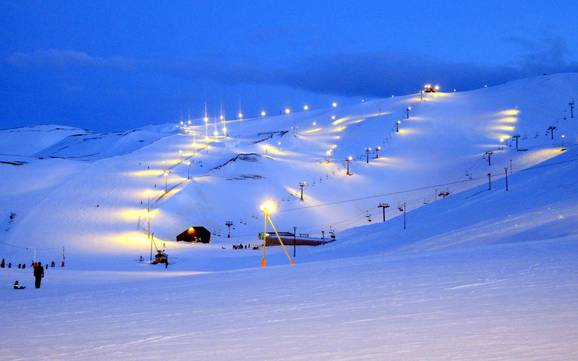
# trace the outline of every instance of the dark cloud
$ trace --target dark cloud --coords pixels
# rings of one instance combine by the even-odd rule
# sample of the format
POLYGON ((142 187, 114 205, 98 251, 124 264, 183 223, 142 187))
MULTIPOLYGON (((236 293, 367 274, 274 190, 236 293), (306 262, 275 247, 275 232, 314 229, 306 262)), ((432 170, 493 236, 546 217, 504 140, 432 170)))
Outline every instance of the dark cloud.
POLYGON ((224 58, 206 57, 188 61, 163 63, 131 60, 123 57, 95 57, 80 51, 51 49, 36 51, 32 53, 15 53, 5 59, 7 63, 19 66, 88 66, 160 74, 178 79, 210 81, 226 85, 246 85, 257 84, 289 87, 316 93, 343 96, 365 96, 382 97, 413 92, 427 82, 441 83, 447 88, 463 90, 478 88, 485 84, 492 85, 520 78, 546 73, 578 71, 578 62, 568 60, 569 52, 566 44, 560 37, 550 37, 538 42, 520 38, 506 39, 520 48, 521 54, 515 63, 502 65, 485 65, 481 63, 454 62, 437 59, 433 55, 394 51, 386 51, 367 53, 346 53, 312 57, 295 64, 277 68, 254 63, 230 62, 224 58))
POLYGON ((482 63, 454 62, 437 59, 431 55, 408 52, 400 52, 346 53, 308 58, 296 64, 277 69, 250 64, 234 64, 215 61, 188 63, 177 65, 155 65, 156 70, 176 77, 209 80, 226 84, 257 84, 285 86, 317 93, 345 96, 371 96, 380 97, 413 92, 427 82, 439 82, 447 87, 462 90, 478 88, 486 84, 493 85, 525 77, 539 75, 545 73, 578 72, 578 62, 568 60, 569 52, 566 44, 560 37, 550 37, 538 42, 520 38, 507 39, 520 48, 521 52, 517 60, 511 64, 497 65, 486 65, 482 63))

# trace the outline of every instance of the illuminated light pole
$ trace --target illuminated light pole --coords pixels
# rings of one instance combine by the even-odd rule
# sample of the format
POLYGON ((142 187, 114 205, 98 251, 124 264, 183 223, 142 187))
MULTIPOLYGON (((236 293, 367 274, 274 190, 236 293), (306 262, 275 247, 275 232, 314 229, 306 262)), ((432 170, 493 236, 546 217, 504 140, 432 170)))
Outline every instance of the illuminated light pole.
POLYGON ((184 163, 187 165, 187 178, 188 180, 192 179, 190 177, 190 168, 192 163, 191 161, 188 161, 184 163))
POLYGON ((336 118, 335 114, 334 116, 333 114, 331 117, 332 120, 335 120, 336 118))
POLYGON ((558 128, 555 126, 549 126, 548 128, 548 132, 549 132, 551 136, 551 140, 554 140, 554 131, 558 128))
POLYGON ((284 113, 287 115, 289 115, 291 113, 291 109, 287 107, 287 108, 284 109, 284 113))
POLYGON ((395 124, 396 126, 396 133, 399 133, 399 127, 401 123, 400 119, 399 121, 398 119, 395 124))
POLYGON ((209 118, 205 113, 205 117, 204 115, 203 119, 205 127, 205 140, 208 140, 209 138, 209 133, 208 126, 209 118))
POLYGON ((237 115, 238 119, 241 119, 239 120, 243 119, 244 114, 241 112, 240 111, 237 115))
POLYGON ((226 221, 225 224, 228 228, 228 233, 227 238, 231 238, 231 227, 233 226, 233 222, 231 221, 226 221))
POLYGON ((348 156, 348 158, 344 161, 346 161, 347 169, 346 175, 350 176, 353 174, 350 171, 350 164, 353 159, 352 156, 348 156))
POLYGON ((331 105, 332 105, 332 108, 337 108, 338 104, 336 101, 333 101, 331 105))
POLYGON ((303 107, 304 112, 305 111, 309 110, 309 105, 305 104, 303 107))
POLYGON ((487 151, 483 154, 487 157, 488 162, 488 166, 491 166, 491 156, 495 153, 491 151, 487 151))
POLYGON ((403 206, 398 206, 399 211, 402 212, 403 212, 403 229, 405 230, 407 225, 406 218, 406 201, 405 203, 404 201, 403 206))
POLYGON ((365 149, 366 157, 366 163, 369 163, 369 155, 372 150, 372 148, 370 147, 365 149))
POLYGON ((375 150, 376 154, 375 159, 378 159, 379 157, 379 153, 381 150, 381 146, 377 146, 376 148, 375 146, 375 150))
POLYGON ((405 111, 406 111, 406 119, 409 119, 409 113, 412 109, 412 107, 410 106, 408 107, 407 107, 405 111))
POLYGON ((382 218, 384 223, 386 221, 386 217, 385 214, 386 208, 388 208, 391 206, 387 203, 380 203, 378 206, 378 208, 382 208, 382 218))
POLYGON ((261 118, 262 117, 266 117, 267 116, 267 112, 264 110, 263 109, 260 113, 261 118))
POLYGON ((165 193, 168 193, 168 176, 170 172, 169 170, 164 170, 163 173, 163 175, 165 179, 165 193))
POLYGON ((300 191, 300 200, 303 201, 304 201, 304 188, 306 184, 307 183, 303 181, 299 183, 300 191))
POLYGON ((151 220, 152 216, 150 212, 148 210, 146 214, 145 213, 145 217, 147 220, 147 237, 150 241, 150 250, 149 261, 153 261, 152 260, 153 240, 151 232, 151 220))
POLYGON ((263 244, 263 249, 261 263, 261 267, 264 268, 266 267, 266 251, 267 239, 268 235, 267 232, 267 228, 268 224, 270 224, 279 242, 282 247, 285 254, 289 260, 290 264, 294 265, 295 263, 289 254, 270 217, 270 215, 276 211, 276 205, 273 201, 269 200, 261 204, 260 208, 264 215, 264 221, 263 244))

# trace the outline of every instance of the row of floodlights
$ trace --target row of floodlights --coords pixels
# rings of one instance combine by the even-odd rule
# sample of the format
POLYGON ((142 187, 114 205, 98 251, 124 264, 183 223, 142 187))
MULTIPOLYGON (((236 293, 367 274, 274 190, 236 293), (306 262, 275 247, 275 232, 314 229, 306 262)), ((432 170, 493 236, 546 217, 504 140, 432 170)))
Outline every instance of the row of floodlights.
MULTIPOLYGON (((291 114, 292 113, 292 109, 288 107, 287 107, 283 109, 283 113, 287 115, 291 114)), ((266 110, 263 110, 258 114, 262 117, 266 117, 268 114, 266 110)), ((239 119, 243 119, 244 117, 244 113, 242 112, 238 112, 237 117, 239 119)), ((310 105, 306 104, 302 106, 304 111, 310 110, 310 105)), ((203 118, 204 123, 208 123, 210 119, 206 114, 203 118)), ((334 101, 331 104, 332 108, 337 108, 338 106, 338 102, 334 101)), ((225 116, 221 114, 219 117, 219 120, 223 121, 225 120, 225 116)), ((190 120, 186 122, 190 126, 192 122, 190 120)), ((185 121, 181 121, 180 123, 181 125, 185 125, 185 121)))

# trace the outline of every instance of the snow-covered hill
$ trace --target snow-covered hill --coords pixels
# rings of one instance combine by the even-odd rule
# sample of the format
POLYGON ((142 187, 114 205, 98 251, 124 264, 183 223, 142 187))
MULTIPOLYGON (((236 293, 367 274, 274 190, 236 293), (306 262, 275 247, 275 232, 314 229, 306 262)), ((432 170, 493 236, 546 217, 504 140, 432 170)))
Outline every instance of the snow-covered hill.
POLYGON ((222 122, 212 117, 206 126, 201 118, 189 126, 161 125, 115 134, 96 134, 83 130, 50 126, 1 131, 0 165, 0 226, 0 253, 11 263, 60 260, 65 251, 66 268, 48 268, 41 291, 31 290, 30 269, 0 269, 0 298, 8 301, 0 315, 2 359, 30 359, 30 353, 60 360, 227 360, 236 359, 259 360, 572 360, 578 357, 577 339, 578 205, 578 116, 570 114, 569 102, 578 97, 578 74, 561 74, 527 79, 464 93, 419 94, 275 116, 222 122), (258 207, 266 199, 276 200, 279 208, 272 216, 278 229, 319 236, 335 229, 338 240, 323 246, 296 248, 296 266, 290 266, 280 247, 269 247, 266 269, 259 268, 261 249, 232 250, 232 244, 255 244, 264 219, 258 207), (190 225, 206 225, 215 236, 209 245, 175 244, 174 237, 190 225), (158 247, 167 249, 171 264, 167 270, 138 260, 153 250, 147 237, 148 219, 158 247), (16 292, 8 287, 17 278, 29 288, 16 292), (225 221, 234 222, 231 239, 226 237, 225 221), (303 201, 299 200, 299 182, 306 182, 303 201), (384 222, 378 205, 387 203, 384 222), (351 154, 350 175, 346 174, 346 160, 351 154))
POLYGON ((280 230, 292 230, 317 236, 335 229, 339 240, 344 229, 381 221, 380 203, 387 202, 386 218, 397 217, 405 204, 408 212, 434 201, 446 192, 453 194, 485 182, 488 171, 501 178, 506 167, 514 173, 561 154, 560 147, 574 144, 578 133, 575 119, 570 119, 568 103, 578 97, 578 74, 561 74, 515 81, 501 86, 462 93, 441 93, 405 96, 319 110, 300 111, 271 117, 221 121, 214 115, 205 126, 201 119, 180 130, 173 125, 151 127, 122 133, 101 135, 70 128, 42 127, 5 131, 0 136, 9 149, 4 151, 0 184, 8 191, 1 198, 3 224, 15 213, 2 236, 6 243, 18 246, 75 250, 90 253, 103 251, 141 253, 148 249, 146 211, 148 205, 153 216, 151 228, 159 242, 169 242, 190 225, 204 225, 214 233, 216 243, 227 242, 225 221, 233 221, 232 242, 255 242, 262 223, 259 205, 264 199, 276 199, 280 212, 273 217, 280 230), (345 159, 352 155, 351 176, 347 176, 345 159), (299 182, 306 182, 303 202, 299 198, 299 182), (513 135, 519 135, 519 148, 527 151, 516 151, 513 135), (549 126, 556 126, 552 140, 548 132, 549 126), (10 164, 27 156, 22 165, 10 164), (492 152, 490 166, 485 152, 492 152), (377 159, 376 146, 381 148, 377 159))

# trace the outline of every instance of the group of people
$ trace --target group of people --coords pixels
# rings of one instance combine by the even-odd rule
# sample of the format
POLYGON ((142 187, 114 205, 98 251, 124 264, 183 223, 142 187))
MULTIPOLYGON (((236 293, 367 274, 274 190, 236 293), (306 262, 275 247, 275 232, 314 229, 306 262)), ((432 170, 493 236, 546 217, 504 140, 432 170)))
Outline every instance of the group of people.
MULTIPOLYGON (((8 261, 7 263, 3 257, 0 263, 0 268, 12 268, 12 262, 8 261)), ((19 263, 17 266, 18 269, 26 269, 27 265, 24 263, 19 263)), ((34 268, 41 262, 36 263, 38 262, 33 261, 30 266, 34 268)), ((50 262, 50 267, 54 268, 56 265, 55 261, 50 262)), ((46 270, 47 269, 49 268, 49 264, 48 263, 44 266, 46 270)), ((63 262, 60 266, 64 267, 63 262)))
POLYGON ((249 249, 258 250, 259 248, 259 246, 253 246, 250 244, 246 244, 244 245, 241 243, 237 245, 233 244, 232 247, 235 250, 249 249))
MULTIPOLYGON (((44 277, 45 269, 47 270, 49 268, 49 264, 48 264, 44 265, 40 262, 33 261, 31 265, 33 269, 33 274, 35 281, 35 288, 40 288, 42 280, 44 277)), ((3 258, 0 262, 0 268, 12 268, 12 263, 7 261, 3 258)), ((13 289, 17 289, 19 290, 25 288, 17 279, 13 285, 13 289)), ((22 264, 18 264, 18 269, 26 269, 26 263, 22 264)), ((52 268, 56 267, 56 264, 53 260, 50 264, 52 268)))

